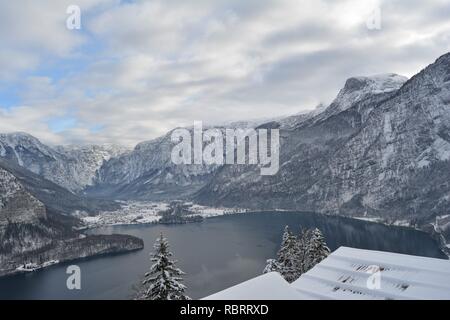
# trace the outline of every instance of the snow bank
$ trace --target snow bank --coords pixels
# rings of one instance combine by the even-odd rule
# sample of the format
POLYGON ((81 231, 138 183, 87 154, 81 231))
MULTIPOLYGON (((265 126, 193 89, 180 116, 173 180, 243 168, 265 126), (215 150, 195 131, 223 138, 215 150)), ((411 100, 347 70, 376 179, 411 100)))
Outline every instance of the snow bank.
POLYGON ((297 291, 289 285, 289 283, 282 278, 277 272, 271 272, 247 281, 222 291, 204 298, 204 300, 297 300, 302 298, 302 294, 297 291))
POLYGON ((354 300, 400 300, 415 299, 422 300, 431 299, 450 300, 450 261, 446 260, 393 253, 340 247, 321 262, 290 285, 278 273, 269 273, 247 281, 225 290, 204 298, 208 300, 256 300, 279 299, 290 300, 294 299, 305 300, 314 300, 318 299, 337 300, 347 299, 354 300))

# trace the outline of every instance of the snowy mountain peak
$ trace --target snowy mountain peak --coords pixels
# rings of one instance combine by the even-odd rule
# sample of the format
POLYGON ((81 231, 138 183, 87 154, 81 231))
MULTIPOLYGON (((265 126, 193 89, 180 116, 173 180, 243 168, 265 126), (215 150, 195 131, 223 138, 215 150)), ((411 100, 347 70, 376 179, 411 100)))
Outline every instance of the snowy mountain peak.
POLYGON ((0 134, 0 136, 8 137, 12 139, 18 140, 22 139, 37 140, 39 140, 26 132, 22 132, 18 131, 20 132, 16 132, 6 133, 0 134))
POLYGON ((26 166, 31 154, 35 154, 42 158, 55 159, 55 152, 49 147, 40 142, 41 141, 29 134, 22 132, 14 132, 12 133, 4 133, 0 134, 0 157, 5 158, 14 162, 22 166, 26 166))
POLYGON ((24 132, 14 132, 10 133, 0 133, 0 153, 4 147, 7 146, 14 148, 18 146, 29 147, 33 147, 38 148, 44 150, 49 149, 45 145, 40 142, 40 140, 29 134, 24 132))
POLYGON ((409 78, 393 73, 387 73, 385 74, 381 74, 369 76, 365 76, 353 77, 347 80, 343 90, 351 90, 356 88, 354 86, 359 84, 359 90, 365 90, 370 89, 374 91, 387 92, 399 89, 409 78))
POLYGON ((370 76, 362 76, 349 78, 346 82, 344 88, 339 93, 337 97, 330 106, 336 113, 347 109, 357 102, 362 100, 370 95, 392 92, 401 88, 408 79, 406 77, 392 73, 388 73, 386 74, 381 74, 370 76))
POLYGON ((42 143, 36 138, 26 133, 18 132, 14 133, 0 134, 0 158, 25 168, 30 171, 39 175, 73 192, 78 192, 87 186, 92 184, 96 175, 97 170, 103 165, 103 163, 113 157, 116 157, 129 150, 124 147, 109 144, 105 145, 71 146, 50 147, 42 143))
POLYGON ((5 137, 7 137, 13 140, 19 141, 20 140, 28 140, 39 141, 38 139, 29 134, 25 132, 17 131, 19 132, 2 133, 0 136, 5 137))

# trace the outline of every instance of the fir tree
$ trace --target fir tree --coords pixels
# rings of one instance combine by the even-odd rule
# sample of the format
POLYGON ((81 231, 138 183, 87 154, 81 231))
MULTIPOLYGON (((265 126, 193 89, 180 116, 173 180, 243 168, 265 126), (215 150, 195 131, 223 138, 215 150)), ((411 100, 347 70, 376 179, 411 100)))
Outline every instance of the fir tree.
POLYGON ((307 264, 307 259, 309 243, 311 238, 311 233, 312 233, 310 229, 302 229, 298 237, 298 243, 297 241, 298 248, 298 252, 297 267, 299 271, 299 276, 309 270, 307 264))
POLYGON ((266 266, 263 271, 264 275, 265 273, 276 272, 280 272, 281 268, 281 267, 277 260, 275 259, 268 259, 266 262, 266 266))
POLYGON ((330 254, 330 249, 328 248, 322 233, 319 229, 316 228, 310 232, 307 242, 305 246, 306 251, 305 253, 305 257, 303 261, 303 272, 306 272, 322 261, 324 259, 330 254))
POLYGON ((286 281, 291 282, 295 281, 299 277, 298 260, 299 252, 298 241, 296 236, 292 234, 287 225, 283 234, 283 238, 280 250, 279 249, 278 255, 279 273, 284 277, 286 281))
POLYGON ((180 276, 184 275, 183 271, 176 267, 176 261, 169 259, 173 255, 169 250, 169 246, 168 242, 161 233, 154 246, 154 251, 151 260, 153 264, 150 269, 150 271, 145 274, 143 282, 144 290, 141 298, 148 300, 183 300, 190 299, 185 294, 186 287, 181 283, 182 279, 180 276))
POLYGON ((264 273, 275 271, 280 273, 287 282, 292 282, 298 279, 301 275, 309 270, 329 255, 330 251, 326 244, 324 237, 319 229, 309 230, 311 229, 303 230, 302 229, 298 237, 294 236, 286 225, 282 239, 282 243, 277 255, 277 259, 271 259, 267 260, 266 266, 263 272, 264 273))

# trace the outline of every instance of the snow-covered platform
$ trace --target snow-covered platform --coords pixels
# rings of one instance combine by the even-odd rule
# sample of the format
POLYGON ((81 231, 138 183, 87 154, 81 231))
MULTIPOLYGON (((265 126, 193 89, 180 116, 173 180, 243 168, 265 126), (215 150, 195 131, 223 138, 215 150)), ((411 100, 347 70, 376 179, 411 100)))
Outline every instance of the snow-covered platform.
POLYGON ((275 273, 266 274, 250 280, 205 298, 219 300, 263 300, 280 299, 284 300, 301 299, 378 299, 382 300, 397 299, 441 299, 450 300, 450 261, 446 260, 367 250, 341 247, 324 260, 291 284, 287 283, 282 277, 275 273))
POLYGON ((207 297, 203 300, 297 300, 302 298, 301 293, 296 290, 286 281, 284 280, 282 276, 275 272, 271 272, 252 279, 207 297))

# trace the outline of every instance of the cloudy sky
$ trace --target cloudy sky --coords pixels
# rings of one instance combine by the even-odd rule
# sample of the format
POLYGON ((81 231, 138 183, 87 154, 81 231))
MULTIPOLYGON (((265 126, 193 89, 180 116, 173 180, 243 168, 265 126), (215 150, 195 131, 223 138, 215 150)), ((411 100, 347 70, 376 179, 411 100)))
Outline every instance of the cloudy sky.
POLYGON ((450 3, 446 0, 225 0, 163 0, 159 1, 79 0, 0 0, 0 132, 25 131, 50 144, 89 143, 118 143, 130 145, 158 136, 177 126, 191 125, 196 120, 212 123, 236 120, 266 118, 288 115, 312 109, 320 103, 330 103, 349 76, 394 72, 410 77, 450 49, 450 3), (81 10, 81 30, 71 30, 66 27, 68 5, 77 5, 81 10), (380 29, 375 22, 378 8, 381 13, 380 29))

